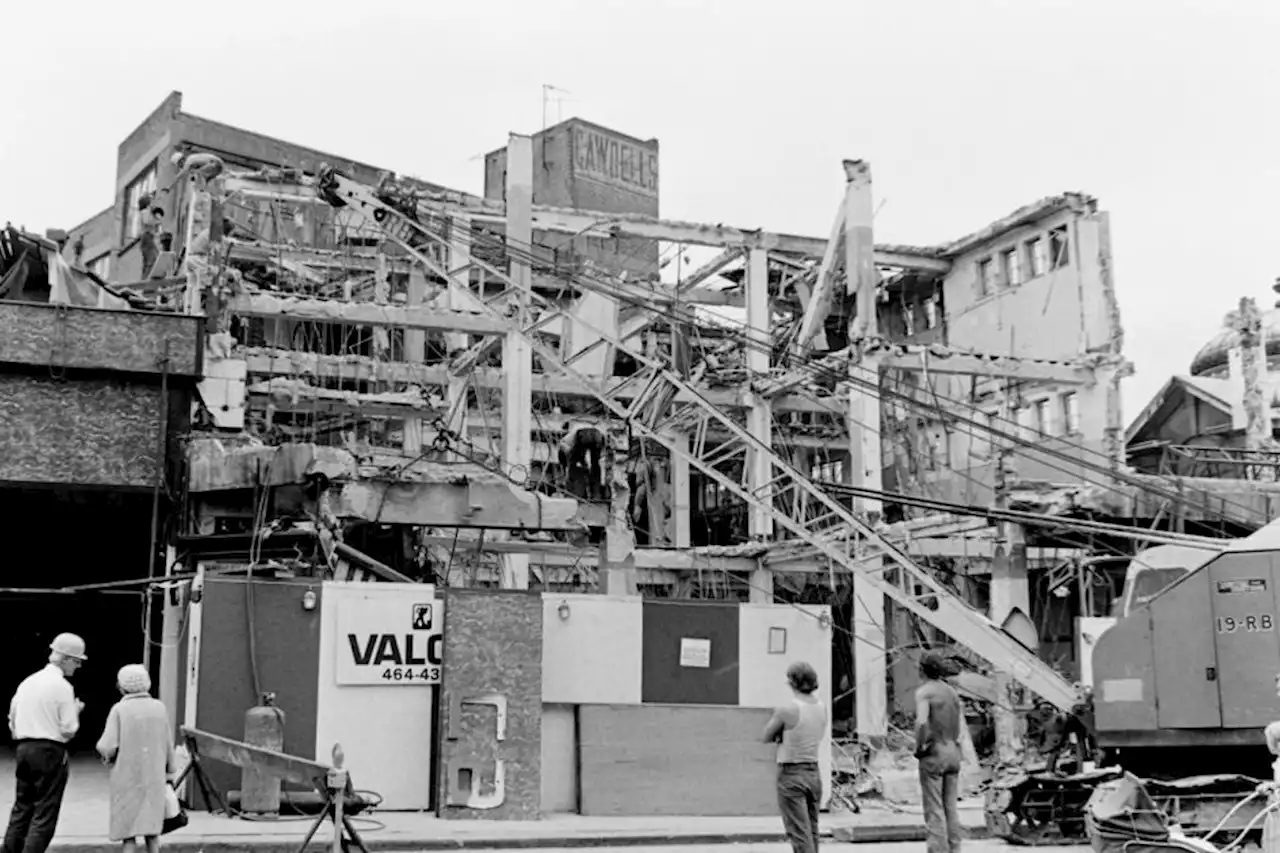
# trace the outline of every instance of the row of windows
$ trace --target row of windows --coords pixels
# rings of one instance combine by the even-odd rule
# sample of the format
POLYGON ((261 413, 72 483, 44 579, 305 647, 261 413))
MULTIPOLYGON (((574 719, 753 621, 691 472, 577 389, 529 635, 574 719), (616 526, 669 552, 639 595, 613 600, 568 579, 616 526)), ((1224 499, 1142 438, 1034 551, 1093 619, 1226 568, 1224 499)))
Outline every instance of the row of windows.
POLYGON ((833 460, 817 464, 811 468, 811 479, 824 482, 844 482, 844 459, 837 458, 833 460))
MULTIPOLYGON (((1019 413, 1015 415, 1022 438, 1029 440, 1041 437, 1060 435, 1078 435, 1081 429, 1079 405, 1077 392, 1072 391, 1033 402, 1030 407, 1030 422, 1019 413)), ((1012 425, 1004 421, 999 414, 989 413, 986 417, 988 428, 994 431, 991 437, 992 444, 998 443, 996 432, 1007 434, 1012 431, 1012 425)))
POLYGON ((939 324, 938 300, 934 297, 928 297, 922 301, 919 319, 914 305, 907 305, 904 309, 903 315, 906 334, 910 336, 925 331, 937 328, 939 324), (922 320, 923 324, 918 326, 918 320, 922 320))
POLYGON ((1067 225, 1063 225, 978 261, 975 288, 977 296, 984 297, 1024 283, 1049 272, 1068 266, 1069 260, 1067 225))

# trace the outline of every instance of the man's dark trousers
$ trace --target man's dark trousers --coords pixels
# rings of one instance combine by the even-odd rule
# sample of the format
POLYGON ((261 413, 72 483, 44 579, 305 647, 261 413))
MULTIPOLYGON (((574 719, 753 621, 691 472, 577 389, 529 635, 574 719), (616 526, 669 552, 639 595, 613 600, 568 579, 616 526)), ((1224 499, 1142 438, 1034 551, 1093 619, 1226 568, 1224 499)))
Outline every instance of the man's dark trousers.
POLYGON ((41 740, 23 740, 17 744, 16 796, 3 844, 3 853, 45 853, 54 835, 69 774, 67 752, 64 744, 41 740))
POLYGON ((931 759, 920 760, 919 775, 922 797, 922 807, 927 833, 927 853, 959 853, 963 836, 963 830, 958 812, 959 772, 948 767, 941 769, 931 759))
POLYGON ((818 815, 822 792, 822 785, 818 765, 814 763, 789 763, 779 765, 777 788, 779 807, 785 830, 794 853, 818 853, 818 815))

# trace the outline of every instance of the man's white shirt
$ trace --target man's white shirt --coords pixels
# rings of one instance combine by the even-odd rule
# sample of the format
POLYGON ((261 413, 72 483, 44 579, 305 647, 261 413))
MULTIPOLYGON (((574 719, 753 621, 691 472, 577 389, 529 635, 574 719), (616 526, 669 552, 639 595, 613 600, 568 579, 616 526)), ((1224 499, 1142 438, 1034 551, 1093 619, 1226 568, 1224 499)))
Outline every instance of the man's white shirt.
POLYGON ((77 733, 79 726, 79 710, 72 686, 58 666, 49 663, 45 668, 27 677, 18 687, 10 703, 9 718, 10 731, 14 740, 38 739, 66 743, 77 733))

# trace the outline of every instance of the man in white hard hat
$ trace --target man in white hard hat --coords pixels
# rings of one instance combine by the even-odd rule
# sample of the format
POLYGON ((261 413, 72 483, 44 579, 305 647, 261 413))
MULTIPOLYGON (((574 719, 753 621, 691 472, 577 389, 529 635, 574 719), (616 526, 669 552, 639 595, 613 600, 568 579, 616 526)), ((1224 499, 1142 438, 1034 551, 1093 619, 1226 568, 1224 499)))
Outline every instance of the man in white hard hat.
POLYGON ((16 746, 16 795, 3 843, 3 853, 45 853, 54 835, 68 776, 67 742, 79 731, 79 715, 85 705, 76 698, 69 679, 86 660, 84 640, 74 634, 62 633, 51 642, 47 666, 21 682, 10 704, 8 721, 11 734, 16 746))

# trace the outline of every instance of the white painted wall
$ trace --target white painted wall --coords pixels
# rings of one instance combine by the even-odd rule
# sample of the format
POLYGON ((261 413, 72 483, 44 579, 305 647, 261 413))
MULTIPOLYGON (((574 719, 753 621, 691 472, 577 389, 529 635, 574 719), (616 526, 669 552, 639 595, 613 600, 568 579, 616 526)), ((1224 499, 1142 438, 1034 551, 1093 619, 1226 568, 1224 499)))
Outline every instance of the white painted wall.
POLYGON ((1080 215, 1065 210, 1034 225, 1017 228, 958 257, 943 282, 948 345, 957 349, 1048 360, 1070 360, 1106 346, 1110 335, 1109 311, 1102 284, 1104 269, 1110 262, 1109 226, 1106 214, 1080 215), (1067 265, 1012 286, 1002 283, 993 294, 980 295, 976 287, 979 261, 989 257, 999 262, 1001 253, 1034 238, 1044 238, 1050 229, 1066 224, 1070 239, 1067 265))
POLYGON ((831 792, 832 754, 830 709, 832 702, 832 633, 821 621, 824 613, 830 621, 830 608, 825 606, 803 606, 760 604, 742 604, 740 608, 739 630, 740 664, 739 704, 744 707, 771 708, 791 700, 792 694, 786 680, 786 668, 795 661, 808 661, 820 676, 818 694, 828 709, 828 732, 820 756, 823 784, 823 807, 829 802, 831 792), (786 652, 772 655, 769 651, 769 636, 772 628, 780 628, 786 631, 786 652))
POLYGON ((637 704, 641 703, 643 647, 643 622, 642 599, 635 597, 547 593, 543 597, 543 702, 565 704, 637 704), (568 618, 560 618, 559 608, 562 601, 569 604, 568 618))
POLYGON ((343 602, 365 600, 384 603, 388 611, 388 631, 401 632, 414 603, 435 598, 434 587, 417 584, 324 582, 321 598, 321 647, 317 696, 316 757, 326 762, 335 743, 341 743, 354 784, 361 789, 375 791, 383 797, 382 810, 427 810, 433 785, 431 765, 434 738, 432 709, 438 687, 426 685, 337 685, 334 663, 347 641, 338 631, 338 612, 343 602))

